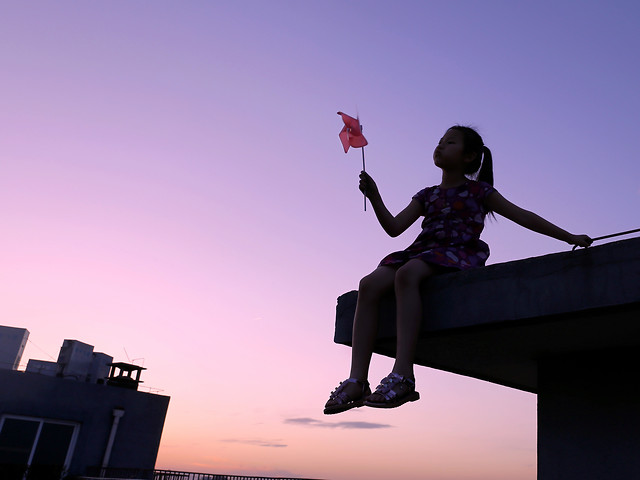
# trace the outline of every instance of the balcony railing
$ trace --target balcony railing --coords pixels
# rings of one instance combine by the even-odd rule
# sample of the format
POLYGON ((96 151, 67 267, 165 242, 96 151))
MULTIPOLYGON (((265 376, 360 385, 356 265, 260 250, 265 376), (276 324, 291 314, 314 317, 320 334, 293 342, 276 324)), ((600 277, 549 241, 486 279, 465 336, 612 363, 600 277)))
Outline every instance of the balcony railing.
POLYGON ((153 480, 313 480, 311 479, 306 479, 290 477, 274 477, 252 476, 224 475, 222 474, 213 474, 201 473, 185 472, 162 470, 155 470, 153 480))
POLYGON ((88 469, 86 477, 78 477, 81 479, 113 479, 146 480, 314 480, 295 477, 275 477, 253 476, 243 476, 223 474, 202 473, 167 470, 147 470, 133 469, 111 468, 103 469, 97 467, 88 469))

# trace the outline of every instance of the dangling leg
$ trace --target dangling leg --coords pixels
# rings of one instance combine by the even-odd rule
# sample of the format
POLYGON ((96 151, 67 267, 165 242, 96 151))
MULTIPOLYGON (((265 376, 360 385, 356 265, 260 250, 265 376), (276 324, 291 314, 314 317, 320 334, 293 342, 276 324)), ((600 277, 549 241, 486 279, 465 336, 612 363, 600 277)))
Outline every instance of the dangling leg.
POLYGON ((396 271, 389 267, 381 266, 360 281, 352 334, 352 356, 350 377, 362 380, 367 380, 369 367, 378 329, 379 303, 382 296, 393 288, 396 271))
POLYGON ((420 286, 423 280, 437 273, 436 268, 418 259, 409 261, 397 271, 395 279, 395 290, 397 306, 396 322, 397 326, 397 339, 396 360, 391 374, 384 379, 373 394, 369 396, 365 404, 369 406, 384 408, 390 408, 399 406, 407 402, 419 399, 419 395, 415 390, 415 385, 413 365, 422 318, 422 303, 420 293, 420 286))
POLYGON ((414 359, 422 318, 422 302, 420 292, 420 285, 427 278, 437 273, 436 267, 415 258, 406 264, 396 274, 395 290, 397 305, 397 342, 396 359, 392 372, 414 379, 414 359))
POLYGON ((344 381, 334 390, 325 406, 324 414, 338 413, 362 405, 364 400, 370 393, 369 385, 367 380, 369 367, 378 328, 378 314, 379 302, 382 295, 393 289, 395 270, 389 267, 379 267, 360 281, 354 321, 352 339, 352 355, 350 375, 349 379, 344 381))

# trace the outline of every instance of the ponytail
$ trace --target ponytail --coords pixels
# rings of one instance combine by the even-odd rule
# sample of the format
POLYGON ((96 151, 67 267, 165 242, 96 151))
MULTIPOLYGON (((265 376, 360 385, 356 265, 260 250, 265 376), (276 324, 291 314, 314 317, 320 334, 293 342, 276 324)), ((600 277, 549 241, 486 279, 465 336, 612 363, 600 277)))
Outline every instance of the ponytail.
POLYGON ((477 180, 488 183, 488 184, 493 186, 494 183, 493 170, 492 154, 489 148, 483 145, 482 148, 482 161, 481 166, 477 175, 477 180))
MULTIPOLYGON (((464 136, 464 147, 465 153, 475 153, 474 159, 466 167, 465 175, 469 178, 484 182, 492 186, 494 185, 493 165, 492 154, 489 148, 485 146, 482 138, 474 128, 465 126, 456 125, 450 128, 462 132, 464 136)), ((490 218, 495 218, 494 213, 490 210, 487 212, 490 218)))
POLYGON ((475 154, 474 160, 469 163, 466 168, 465 175, 470 178, 485 182, 493 186, 494 179, 493 174, 493 164, 491 151, 485 146, 482 138, 474 128, 466 126, 456 125, 450 128, 461 132, 464 137, 464 147, 465 153, 471 153, 475 154))

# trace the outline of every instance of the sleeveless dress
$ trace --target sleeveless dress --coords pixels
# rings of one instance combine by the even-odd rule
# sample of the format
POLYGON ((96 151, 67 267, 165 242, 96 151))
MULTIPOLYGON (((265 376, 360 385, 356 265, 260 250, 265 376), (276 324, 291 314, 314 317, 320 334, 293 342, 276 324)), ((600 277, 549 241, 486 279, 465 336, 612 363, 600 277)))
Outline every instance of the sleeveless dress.
POLYGON ((412 197, 423 205, 423 214, 422 231, 411 245, 402 251, 391 253, 380 262, 379 266, 400 267, 411 259, 418 258, 428 263, 447 268, 462 270, 484 266, 490 252, 487 244, 479 239, 484 227, 484 221, 487 211, 483 201, 496 190, 488 183, 469 180, 458 187, 444 188, 437 186, 425 188, 412 197))

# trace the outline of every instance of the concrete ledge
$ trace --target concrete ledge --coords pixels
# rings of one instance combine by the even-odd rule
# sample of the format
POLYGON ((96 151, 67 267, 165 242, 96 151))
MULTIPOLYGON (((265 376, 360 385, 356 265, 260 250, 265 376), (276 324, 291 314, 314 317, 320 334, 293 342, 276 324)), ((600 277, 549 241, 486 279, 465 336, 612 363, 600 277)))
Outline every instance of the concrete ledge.
POLYGON ((609 350, 600 355, 586 354, 575 354, 560 358, 556 357, 539 363, 538 410, 538 479, 543 480, 630 479, 640 479, 640 457, 637 453, 640 448, 640 392, 636 380, 640 371, 640 361, 637 348, 609 350))
MULTIPOLYGON (((416 360, 417 364, 457 373, 532 392, 538 389, 538 364, 540 360, 576 353, 606 351, 640 347, 640 237, 599 246, 488 266, 480 269, 443 275, 426 281, 423 288, 423 322, 416 360)), ((379 334, 375 352, 392 357, 395 353, 395 300, 392 295, 381 301, 379 334)), ((350 345, 357 293, 353 291, 338 297, 335 336, 335 343, 350 345)))

